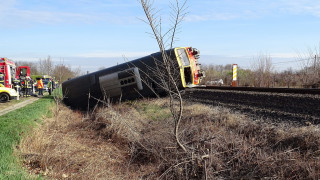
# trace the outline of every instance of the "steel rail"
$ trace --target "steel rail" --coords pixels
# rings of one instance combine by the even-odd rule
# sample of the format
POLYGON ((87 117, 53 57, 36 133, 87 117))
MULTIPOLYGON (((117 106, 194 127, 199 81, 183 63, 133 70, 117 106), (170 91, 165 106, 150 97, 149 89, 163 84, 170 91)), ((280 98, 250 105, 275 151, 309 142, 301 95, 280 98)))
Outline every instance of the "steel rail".
POLYGON ((266 92, 283 93, 302 94, 311 94, 320 95, 320 89, 316 89, 300 88, 273 88, 255 87, 240 87, 222 86, 199 86, 194 88, 199 89, 213 89, 222 90, 241 91, 247 91, 262 92, 266 92))
POLYGON ((298 125, 320 124, 320 107, 319 109, 320 100, 319 89, 299 89, 277 88, 260 88, 238 87, 226 87, 208 86, 206 87, 202 86, 195 88, 187 89, 184 94, 185 99, 190 102, 197 102, 210 105, 226 107, 243 113, 253 117, 253 119, 260 118, 271 120, 271 121, 276 123, 283 122, 298 125))

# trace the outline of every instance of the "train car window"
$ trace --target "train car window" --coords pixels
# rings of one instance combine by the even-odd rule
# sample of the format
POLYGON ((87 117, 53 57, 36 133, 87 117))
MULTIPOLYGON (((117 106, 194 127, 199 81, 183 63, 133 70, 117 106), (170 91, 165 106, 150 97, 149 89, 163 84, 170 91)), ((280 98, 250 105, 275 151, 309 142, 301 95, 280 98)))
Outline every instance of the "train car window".
POLYGON ((178 49, 178 54, 181 60, 183 66, 189 66, 190 64, 189 59, 185 51, 185 49, 178 49))
POLYGON ((191 68, 190 67, 186 67, 185 69, 184 67, 185 80, 186 84, 192 84, 192 75, 191 68))

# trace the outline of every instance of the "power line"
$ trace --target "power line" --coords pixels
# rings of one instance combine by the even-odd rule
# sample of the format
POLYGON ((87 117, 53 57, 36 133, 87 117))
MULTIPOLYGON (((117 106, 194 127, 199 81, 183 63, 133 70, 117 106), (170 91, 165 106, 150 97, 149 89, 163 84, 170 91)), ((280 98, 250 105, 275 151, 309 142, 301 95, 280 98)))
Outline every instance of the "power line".
MULTIPOLYGON (((276 66, 275 67, 287 66, 283 64, 286 63, 299 62, 314 59, 312 58, 304 58, 306 59, 302 59, 296 60, 286 61, 273 63, 271 64, 276 66)), ((252 67, 246 66, 238 66, 241 67, 243 69, 249 69, 252 67)))
POLYGON ((305 59, 296 60, 290 61, 286 61, 282 62, 272 63, 273 64, 280 64, 293 62, 297 62, 309 60, 312 58, 307 58, 305 59))

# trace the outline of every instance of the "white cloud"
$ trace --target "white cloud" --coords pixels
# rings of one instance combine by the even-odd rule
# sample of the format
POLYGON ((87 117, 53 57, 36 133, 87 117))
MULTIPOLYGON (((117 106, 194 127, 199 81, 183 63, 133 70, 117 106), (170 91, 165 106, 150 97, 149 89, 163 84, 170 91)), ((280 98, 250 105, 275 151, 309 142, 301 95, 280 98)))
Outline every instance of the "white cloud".
POLYGON ((185 20, 188 21, 194 22, 195 21, 200 21, 217 20, 229 20, 236 19, 240 16, 239 15, 230 13, 212 13, 214 14, 197 15, 196 14, 188 15, 185 20))
POLYGON ((15 4, 15 0, 2 0, 4 1, 0 1, 0 20, 6 17, 6 14, 12 10, 15 4))
POLYGON ((285 14, 289 15, 294 14, 305 14, 320 17, 320 4, 318 1, 310 0, 280 0, 276 1, 262 0, 258 0, 250 1, 252 0, 240 1, 236 0, 216 1, 203 1, 204 3, 199 2, 199 5, 195 5, 189 8, 190 13, 187 17, 186 21, 199 21, 222 20, 247 19, 258 18, 268 16, 282 16, 285 14))
POLYGON ((296 58, 297 56, 297 54, 295 53, 272 53, 269 55, 273 58, 296 58))
POLYGON ((19 61, 23 61, 34 62, 38 62, 40 58, 30 57, 23 57, 17 56, 13 56, 9 58, 12 59, 14 62, 19 61))
POLYGON ((317 17, 320 17, 320 5, 319 1, 309 0, 283 0, 284 8, 283 9, 287 10, 294 13, 301 14, 310 14, 317 17))
POLYGON ((93 16, 76 13, 56 12, 38 11, 20 10, 16 10, 7 14, 9 16, 13 19, 21 23, 26 22, 34 22, 38 23, 51 24, 65 22, 69 22, 82 21, 86 22, 87 21, 91 21, 96 19, 97 18, 93 16))
POLYGON ((0 2, 0 24, 4 27, 22 27, 26 25, 39 24, 55 24, 86 23, 88 24, 100 22, 105 22, 118 24, 122 23, 122 24, 130 22, 137 22, 138 20, 130 14, 131 13, 130 9, 135 5, 132 3, 119 3, 119 1, 110 0, 108 1, 102 1, 98 0, 92 1, 83 0, 75 1, 63 1, 57 0, 50 3, 46 1, 36 2, 31 1, 27 3, 23 4, 21 0, 4 0, 0 2))
POLYGON ((99 17, 81 13, 62 12, 54 11, 39 11, 31 10, 19 9, 13 6, 13 3, 10 4, 5 7, 2 6, 0 9, 0 24, 3 26, 23 26, 27 24, 38 23, 47 24, 51 24, 65 22, 90 22, 94 21, 98 19, 98 18, 99 17))
POLYGON ((86 53, 74 55, 74 57, 89 58, 110 58, 133 57, 141 57, 146 56, 152 54, 148 52, 89 52, 91 53, 86 53))
POLYGON ((0 12, 6 11, 10 9, 16 4, 16 0, 6 0, 4 1, 0 1, 0 12))

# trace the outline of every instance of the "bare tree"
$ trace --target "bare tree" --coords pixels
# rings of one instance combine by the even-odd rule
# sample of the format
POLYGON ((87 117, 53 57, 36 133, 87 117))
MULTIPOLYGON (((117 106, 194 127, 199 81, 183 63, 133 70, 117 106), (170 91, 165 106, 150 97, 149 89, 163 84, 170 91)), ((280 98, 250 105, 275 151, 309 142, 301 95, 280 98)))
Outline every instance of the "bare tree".
POLYGON ((175 124, 174 132, 177 144, 184 152, 186 149, 180 141, 179 136, 179 125, 182 117, 183 109, 183 100, 180 92, 176 74, 175 69, 175 61, 166 53, 166 49, 172 49, 175 41, 176 41, 176 35, 178 31, 180 23, 182 22, 186 14, 186 0, 181 3, 177 0, 171 4, 172 13, 171 14, 171 21, 172 25, 170 27, 167 31, 163 32, 162 25, 162 21, 161 17, 153 6, 153 0, 141 0, 140 2, 147 18, 146 23, 151 27, 152 35, 156 40, 163 58, 163 67, 160 63, 156 68, 156 72, 160 78, 161 82, 161 86, 166 89, 169 95, 170 99, 170 108, 175 124), (162 75, 165 74, 165 76, 162 75))
POLYGON ((289 87, 290 89, 290 86, 292 82, 294 79, 294 73, 291 67, 290 68, 282 73, 282 78, 284 81, 288 89, 289 87))
POLYGON ((50 56, 46 57, 48 58, 42 60, 41 58, 39 61, 39 71, 41 74, 45 74, 52 75, 54 67, 52 60, 50 56))
POLYGON ((83 75, 83 73, 80 66, 76 67, 78 68, 70 68, 73 74, 73 77, 77 77, 78 76, 83 75))
POLYGON ((242 69, 239 65, 238 70, 238 80, 239 86, 252 86, 253 84, 253 74, 251 70, 249 69, 242 69))
POLYGON ((265 55, 261 53, 262 54, 259 54, 257 58, 255 58, 253 63, 252 64, 252 68, 255 73, 255 86, 260 87, 270 87, 270 86, 272 83, 272 71, 273 69, 272 60, 270 56, 271 55, 265 55))
POLYGON ((70 66, 67 66, 63 64, 59 64, 55 66, 53 73, 53 75, 60 83, 68 79, 68 78, 72 78, 76 76, 74 72, 72 71, 70 66))
POLYGON ((16 61, 16 65, 17 67, 20 66, 27 66, 31 69, 30 70, 31 75, 35 75, 39 73, 38 72, 37 63, 29 61, 16 61))
POLYGON ((304 86, 312 85, 316 83, 320 82, 320 42, 318 47, 310 48, 308 48, 306 53, 300 54, 298 54, 298 61, 302 62, 301 63, 301 70, 300 72, 302 84, 304 86))

